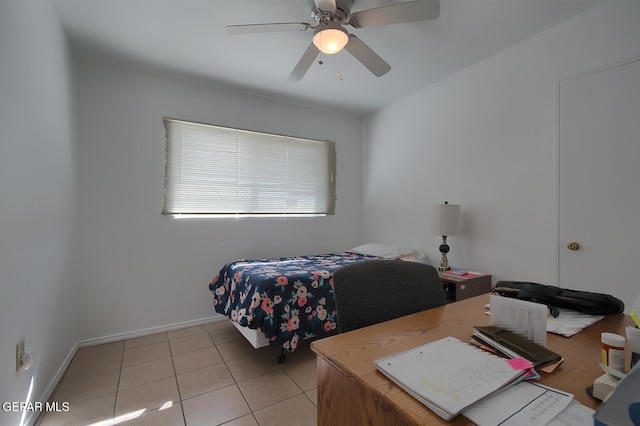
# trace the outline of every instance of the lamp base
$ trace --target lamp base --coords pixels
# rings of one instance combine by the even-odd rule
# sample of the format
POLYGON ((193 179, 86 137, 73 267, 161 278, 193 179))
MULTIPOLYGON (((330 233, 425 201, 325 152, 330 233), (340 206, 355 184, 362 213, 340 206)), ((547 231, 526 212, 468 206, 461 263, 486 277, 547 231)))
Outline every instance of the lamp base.
POLYGON ((439 249, 441 253, 441 258, 439 266, 437 266, 437 270, 444 271, 449 270, 452 268, 448 265, 448 261, 447 254, 450 250, 450 248, 447 243, 447 236, 442 236, 442 243, 439 247, 439 249))

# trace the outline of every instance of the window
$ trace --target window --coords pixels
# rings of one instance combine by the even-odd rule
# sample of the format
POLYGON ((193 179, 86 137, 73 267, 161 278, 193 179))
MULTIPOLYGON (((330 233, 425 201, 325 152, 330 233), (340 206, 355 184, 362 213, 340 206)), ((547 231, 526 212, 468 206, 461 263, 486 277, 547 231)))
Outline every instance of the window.
POLYGON ((166 142, 165 197, 163 214, 182 215, 316 215, 333 214, 335 207, 335 144, 331 142, 312 140, 236 129, 165 118, 166 142))

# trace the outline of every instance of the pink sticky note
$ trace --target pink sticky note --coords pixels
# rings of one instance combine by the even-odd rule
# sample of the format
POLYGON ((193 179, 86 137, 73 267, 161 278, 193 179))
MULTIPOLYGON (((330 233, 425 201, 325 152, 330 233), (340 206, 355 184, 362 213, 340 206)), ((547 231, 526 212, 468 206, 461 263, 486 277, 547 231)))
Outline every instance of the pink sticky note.
POLYGON ((507 361, 511 367, 515 370, 525 370, 533 368, 533 365, 523 357, 521 357, 517 358, 511 359, 507 361))

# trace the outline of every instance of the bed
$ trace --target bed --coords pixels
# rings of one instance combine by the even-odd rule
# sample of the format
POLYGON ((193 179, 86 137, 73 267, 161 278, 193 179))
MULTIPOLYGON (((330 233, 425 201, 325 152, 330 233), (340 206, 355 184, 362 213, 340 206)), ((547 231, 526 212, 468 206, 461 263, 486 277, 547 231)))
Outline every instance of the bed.
POLYGON ((209 284, 209 288, 213 295, 213 304, 216 312, 228 317, 254 347, 270 345, 282 348, 281 363, 287 351, 292 353, 302 341, 309 338, 325 336, 336 331, 336 311, 333 287, 333 270, 352 263, 382 258, 404 258, 408 260, 416 259, 416 250, 379 244, 365 244, 345 252, 252 260, 240 259, 227 264, 221 269, 209 284))

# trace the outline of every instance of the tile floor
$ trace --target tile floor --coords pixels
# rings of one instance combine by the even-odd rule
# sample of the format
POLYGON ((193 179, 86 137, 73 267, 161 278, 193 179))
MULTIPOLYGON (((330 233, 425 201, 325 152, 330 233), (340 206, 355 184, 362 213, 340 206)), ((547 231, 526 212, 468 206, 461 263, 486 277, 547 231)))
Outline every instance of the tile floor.
POLYGON ((281 365, 275 362, 280 350, 268 347, 255 350, 242 336, 227 320, 219 322, 79 349, 51 399, 58 402, 69 402, 68 412, 48 412, 36 421, 37 426, 65 425, 99 426, 114 425, 227 425, 231 426, 260 425, 316 425, 316 367, 315 356, 306 340, 294 353, 287 354, 287 361, 281 365))

